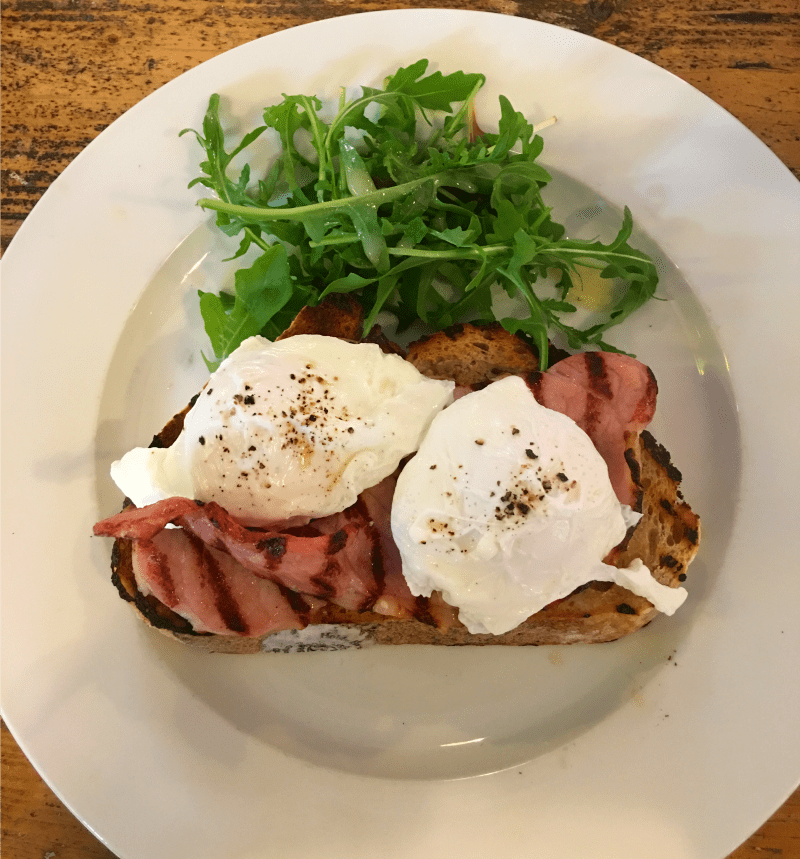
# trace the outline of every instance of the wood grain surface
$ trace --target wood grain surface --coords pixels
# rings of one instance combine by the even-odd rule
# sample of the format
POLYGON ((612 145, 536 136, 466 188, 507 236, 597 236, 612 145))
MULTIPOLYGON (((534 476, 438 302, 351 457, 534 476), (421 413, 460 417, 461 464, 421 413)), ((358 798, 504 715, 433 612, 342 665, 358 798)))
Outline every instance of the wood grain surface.
MULTIPOLYGON (((346 0, 156 0, 140 2, 117 0, 2 0, 2 249, 6 248, 24 218, 65 166, 98 134, 128 108, 171 79, 219 53, 263 35, 310 21, 363 11, 432 6, 478 9, 535 19, 586 33, 642 56, 684 79, 731 112, 800 177, 800 0, 555 0, 485 0, 481 2, 350 2, 346 0)), ((113 859, 113 855, 69 813, 34 771, 3 724, 2 731, 2 853, 5 859, 113 859)), ((729 859, 800 859, 800 790, 729 859)))

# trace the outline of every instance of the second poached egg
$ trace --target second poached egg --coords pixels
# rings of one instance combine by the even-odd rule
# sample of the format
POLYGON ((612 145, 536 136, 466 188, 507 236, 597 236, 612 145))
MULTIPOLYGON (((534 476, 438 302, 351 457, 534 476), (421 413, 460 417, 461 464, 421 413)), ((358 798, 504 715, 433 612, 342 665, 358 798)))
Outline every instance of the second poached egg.
POLYGON ((402 558, 404 575, 414 596, 429 596, 435 590, 441 591, 446 602, 459 609, 459 618, 471 633, 503 634, 555 600, 565 597, 584 584, 595 580, 616 582, 650 600, 660 610, 671 615, 686 597, 686 591, 660 585, 640 560, 621 570, 602 561, 624 538, 628 527, 641 517, 619 502, 611 485, 606 464, 587 435, 570 417, 539 405, 522 378, 511 376, 461 398, 435 418, 419 450, 400 474, 392 504, 392 531, 402 558))

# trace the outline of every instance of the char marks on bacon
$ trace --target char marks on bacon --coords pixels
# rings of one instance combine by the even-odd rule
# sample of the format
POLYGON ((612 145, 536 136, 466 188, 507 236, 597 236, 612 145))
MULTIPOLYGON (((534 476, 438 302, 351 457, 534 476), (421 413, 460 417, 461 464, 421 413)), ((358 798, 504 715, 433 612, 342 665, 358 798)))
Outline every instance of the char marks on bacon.
POLYGON ((279 586, 246 570, 228 554, 205 545, 201 540, 180 528, 162 530, 149 539, 135 540, 132 553, 133 569, 138 588, 143 595, 152 593, 157 599, 190 622, 196 632, 256 637, 287 629, 300 629, 306 627, 309 605, 297 594, 291 602, 279 586))
POLYGON ((400 554, 392 535, 390 522, 392 501, 399 472, 395 472, 375 486, 363 492, 359 498, 358 507, 371 527, 374 543, 373 568, 381 584, 380 593, 371 610, 377 613, 394 618, 408 618, 417 616, 417 601, 411 593, 402 571, 402 563, 400 554))
POLYGON ((588 435, 607 464, 612 485, 620 502, 636 508, 641 498, 635 447, 637 436, 652 420, 655 410, 657 391, 656 381, 649 368, 637 360, 622 354, 603 352, 589 352, 571 356, 556 363, 547 372, 534 371, 526 376, 527 384, 539 403, 572 418, 588 435))
POLYGON ((178 526, 211 548, 228 554, 249 572, 296 592, 326 599, 346 609, 363 609, 372 605, 379 594, 369 563, 371 540, 363 527, 351 523, 330 533, 319 533, 307 536, 246 528, 215 502, 200 504, 190 499, 170 498, 142 508, 129 508, 97 524, 94 534, 136 540, 151 540, 169 524, 178 526))
POLYGON ((140 509, 132 506, 94 526, 94 534, 133 540, 137 580, 143 593, 150 593, 201 631, 253 636, 265 634, 249 609, 256 601, 270 597, 269 617, 277 617, 282 625, 273 629, 303 628, 309 614, 328 601, 348 610, 368 610, 394 618, 415 618, 447 629, 456 622, 456 610, 439 600, 432 611, 412 596, 402 572, 401 559, 390 530, 390 511, 397 475, 392 475, 360 496, 356 504, 342 512, 279 532, 245 528, 215 502, 202 503, 174 497, 140 509))
POLYGON ((315 529, 322 533, 329 533, 336 529, 355 525, 362 529, 370 540, 370 558, 364 562, 369 564, 376 584, 377 596, 369 608, 375 613, 394 618, 415 618, 429 622, 429 616, 420 610, 417 599, 412 595, 402 572, 402 561, 391 531, 391 505, 399 471, 386 477, 377 485, 362 492, 354 505, 342 512, 314 521, 307 526, 308 530, 315 529))

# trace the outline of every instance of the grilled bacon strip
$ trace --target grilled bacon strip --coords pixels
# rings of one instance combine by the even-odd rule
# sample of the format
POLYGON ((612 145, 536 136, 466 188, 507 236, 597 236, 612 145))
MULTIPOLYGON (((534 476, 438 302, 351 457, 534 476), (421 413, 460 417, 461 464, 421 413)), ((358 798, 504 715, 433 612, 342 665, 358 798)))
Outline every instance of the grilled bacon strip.
POLYGON ((141 508, 131 506, 94 526, 94 534, 132 540, 136 585, 188 620, 197 631, 256 636, 283 629, 305 627, 308 613, 327 601, 346 609, 368 610, 385 616, 418 619, 445 630, 456 623, 458 612, 439 598, 432 611, 429 602, 412 596, 402 572, 401 560, 390 530, 390 508, 397 475, 392 475, 362 494, 356 504, 344 511, 286 531, 268 531, 245 528, 214 502, 203 504, 190 499, 172 498, 141 508))
POLYGON ((95 525, 94 534, 149 542, 169 524, 176 525, 211 548, 226 553, 250 573, 296 592, 326 599, 346 609, 363 609, 372 605, 379 594, 371 569, 372 544, 363 526, 350 524, 331 533, 308 536, 246 528, 215 502, 202 503, 189 499, 171 498, 140 508, 129 508, 95 525))

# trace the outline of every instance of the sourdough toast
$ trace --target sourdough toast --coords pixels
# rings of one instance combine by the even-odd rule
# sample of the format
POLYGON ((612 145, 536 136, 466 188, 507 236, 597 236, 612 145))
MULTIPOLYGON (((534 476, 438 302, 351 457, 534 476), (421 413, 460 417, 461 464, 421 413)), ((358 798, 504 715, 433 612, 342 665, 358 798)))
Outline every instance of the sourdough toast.
MULTIPOLYGON (((503 635, 470 634, 460 623, 445 631, 420 620, 391 618, 368 611, 347 611, 329 603, 312 611, 306 630, 284 632, 256 638, 193 632, 190 623, 150 596, 141 595, 135 582, 130 541, 115 540, 112 563, 113 580, 123 598, 130 602, 146 622, 173 638, 211 652, 251 653, 266 650, 326 649, 374 644, 501 645, 567 644, 611 641, 629 634, 652 620, 658 613, 649 601, 618 585, 594 581, 541 610, 519 626, 503 635)), ((686 570, 698 548, 700 522, 680 494, 681 473, 672 464, 666 450, 646 430, 637 438, 643 518, 632 534, 614 553, 613 563, 625 567, 639 557, 660 583, 675 588, 686 579, 686 570)), ((481 326, 463 324, 419 340, 408 347, 407 359, 428 377, 453 379, 460 386, 480 386, 510 374, 524 375, 538 368, 535 348, 496 324, 481 326)), ((360 341, 363 321, 360 305, 346 295, 314 308, 305 308, 281 337, 312 333, 360 341)), ((155 436, 150 446, 168 447, 176 440, 192 402, 155 436)), ((365 339, 377 343, 386 351, 404 353, 376 328, 365 339)))

